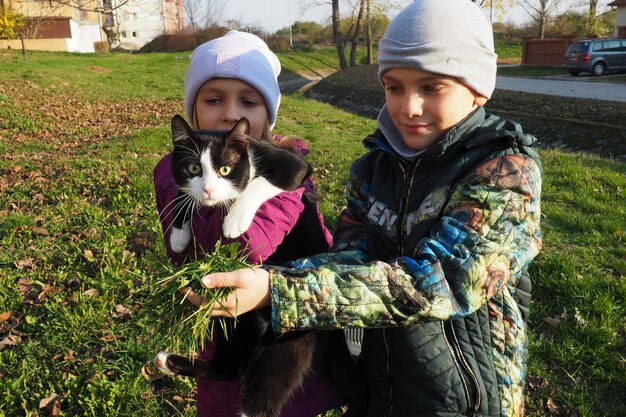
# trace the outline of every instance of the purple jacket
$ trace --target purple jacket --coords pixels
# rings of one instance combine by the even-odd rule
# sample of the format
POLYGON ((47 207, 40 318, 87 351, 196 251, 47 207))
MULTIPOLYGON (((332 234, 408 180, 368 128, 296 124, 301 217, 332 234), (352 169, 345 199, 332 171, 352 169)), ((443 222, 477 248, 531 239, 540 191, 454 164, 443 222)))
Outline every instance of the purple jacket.
MULTIPOLYGON (((316 191, 310 178, 296 191, 282 193, 263 204, 259 209, 250 228, 242 235, 235 239, 226 239, 221 234, 223 211, 219 208, 203 207, 193 215, 192 232, 196 248, 195 254, 192 243, 184 253, 173 252, 167 238, 172 221, 170 205, 176 196, 178 188, 173 177, 171 167, 171 153, 159 160, 153 172, 156 197, 156 204, 165 238, 166 253, 174 265, 180 265, 187 259, 196 259, 205 251, 211 251, 219 239, 225 244, 235 241, 248 248, 250 261, 254 263, 275 264, 328 250, 332 242, 331 234, 325 226, 317 205, 309 200, 305 193, 316 191)), ((308 375, 302 386, 282 410, 280 417, 313 417, 327 410, 339 407, 343 402, 337 390, 324 371, 316 370, 308 375)), ((199 417, 236 417, 240 415, 241 401, 238 381, 217 381, 198 379, 197 408, 199 417)), ((199 355, 203 358, 211 360, 215 348, 215 344, 209 344, 208 348, 199 355)), ((302 141, 297 141, 300 150, 305 156, 309 151, 302 141)))

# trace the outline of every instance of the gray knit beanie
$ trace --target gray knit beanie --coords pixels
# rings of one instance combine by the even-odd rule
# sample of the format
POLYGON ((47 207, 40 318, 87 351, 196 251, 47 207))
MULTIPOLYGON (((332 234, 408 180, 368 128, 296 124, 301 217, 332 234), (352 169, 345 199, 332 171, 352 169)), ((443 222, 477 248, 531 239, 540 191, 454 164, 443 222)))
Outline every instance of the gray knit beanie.
POLYGON ((388 69, 399 67, 416 69, 456 78, 482 96, 490 98, 495 86, 497 65, 491 24, 478 6, 469 0, 416 0, 404 9, 393 19, 379 43, 378 72, 379 80, 388 69))
POLYGON ((207 81, 213 78, 232 78, 241 80, 251 85, 263 96, 267 110, 270 127, 275 124, 281 97, 277 78, 281 70, 280 62, 276 55, 270 50, 264 41, 255 35, 249 33, 233 30, 223 36, 207 42, 199 46, 192 52, 190 64, 185 79, 185 109, 189 121, 193 121, 195 100, 199 89, 207 81))

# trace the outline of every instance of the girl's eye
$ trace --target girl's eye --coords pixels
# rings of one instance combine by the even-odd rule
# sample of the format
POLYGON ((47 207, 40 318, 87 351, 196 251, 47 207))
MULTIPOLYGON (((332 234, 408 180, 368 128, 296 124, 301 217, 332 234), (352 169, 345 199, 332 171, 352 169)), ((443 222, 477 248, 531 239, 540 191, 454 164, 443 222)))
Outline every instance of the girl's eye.
POLYGON ((219 168, 219 174, 223 176, 228 176, 231 172, 232 171, 231 167, 227 166, 223 166, 219 168))
POLYGON ((246 107, 253 107, 257 105, 257 102, 253 100, 247 99, 245 99, 241 101, 242 105, 246 107))
POLYGON ((196 175, 200 174, 201 170, 201 165, 195 162, 193 162, 189 164, 188 169, 191 174, 196 175))

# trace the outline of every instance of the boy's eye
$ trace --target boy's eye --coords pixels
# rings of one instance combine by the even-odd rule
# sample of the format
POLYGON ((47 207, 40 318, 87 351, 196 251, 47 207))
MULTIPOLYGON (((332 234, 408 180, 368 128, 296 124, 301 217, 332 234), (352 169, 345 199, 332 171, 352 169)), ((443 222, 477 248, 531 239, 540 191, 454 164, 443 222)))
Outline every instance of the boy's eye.
POLYGON ((444 86, 436 84, 438 85, 425 85, 423 88, 424 91, 430 93, 435 93, 439 92, 444 88, 442 87, 444 86))
POLYGON ((231 173, 232 169, 230 166, 223 166, 219 168, 219 174, 223 176, 227 176, 231 173))
POLYGON ((392 84, 388 84, 383 88, 388 91, 394 93, 392 92, 396 92, 400 91, 400 87, 396 85, 392 84))
POLYGON ((215 97, 209 97, 205 99, 204 102, 208 104, 216 104, 221 102, 221 100, 219 98, 215 97))
POLYGON ((200 174, 202 170, 200 164, 195 162, 193 162, 189 164, 188 169, 191 174, 196 175, 200 174))

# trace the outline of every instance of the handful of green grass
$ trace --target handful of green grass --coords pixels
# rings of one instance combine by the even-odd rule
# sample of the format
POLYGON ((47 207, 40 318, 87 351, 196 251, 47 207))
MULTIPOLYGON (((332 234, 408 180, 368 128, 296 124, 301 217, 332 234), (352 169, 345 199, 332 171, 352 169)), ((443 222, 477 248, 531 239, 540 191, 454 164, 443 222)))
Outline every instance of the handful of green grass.
POLYGON ((167 276, 159 280, 151 286, 148 301, 143 307, 145 313, 149 315, 153 321, 150 327, 154 332, 153 336, 163 339, 164 344, 172 351, 192 356, 200 350, 204 349, 206 341, 212 339, 215 323, 218 321, 226 338, 236 323, 236 316, 231 319, 212 319, 212 311, 232 292, 232 288, 206 289, 201 284, 201 278, 208 274, 216 272, 226 272, 251 266, 240 253, 238 243, 223 245, 218 242, 213 253, 206 255, 204 259, 187 263, 180 267, 165 266, 167 276), (197 307, 187 300, 188 290, 192 290, 202 298, 204 302, 201 307, 197 307))

